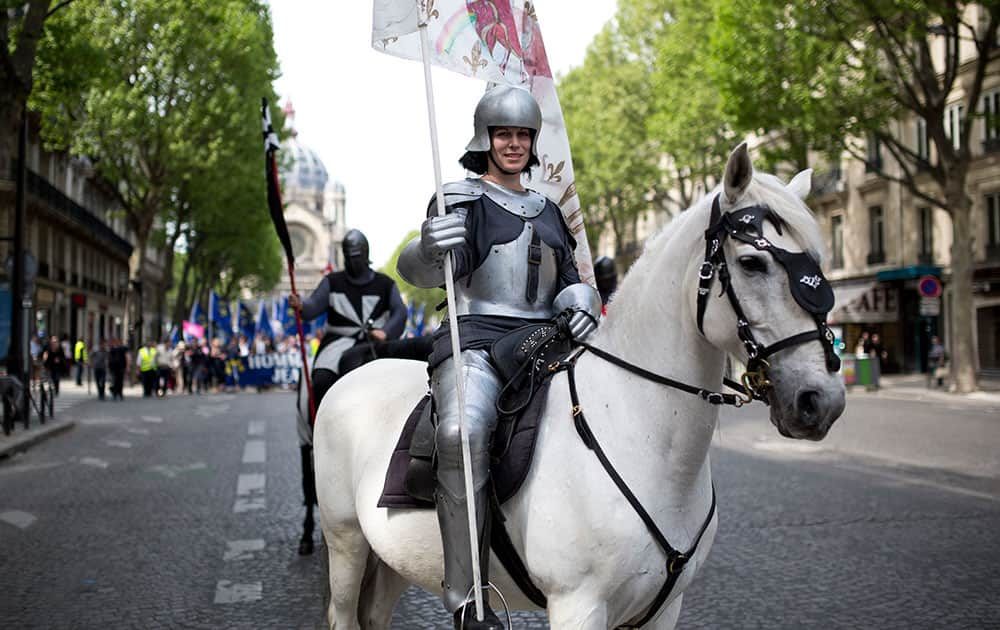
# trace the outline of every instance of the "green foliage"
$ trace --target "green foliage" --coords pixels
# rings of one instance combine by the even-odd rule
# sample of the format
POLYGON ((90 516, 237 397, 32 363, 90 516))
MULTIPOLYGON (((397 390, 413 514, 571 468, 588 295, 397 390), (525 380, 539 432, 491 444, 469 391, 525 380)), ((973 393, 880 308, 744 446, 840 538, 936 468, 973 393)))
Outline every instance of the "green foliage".
POLYGON ((570 141, 573 148, 577 190, 587 217, 588 239, 595 243, 606 225, 612 227, 620 246, 641 213, 651 209, 650 193, 657 180, 657 155, 647 138, 646 121, 650 113, 651 96, 648 66, 630 54, 614 25, 609 24, 595 39, 589 48, 583 65, 574 69, 560 81, 559 90, 570 141))
POLYGON ((405 302, 419 308, 422 304, 425 308, 425 315, 427 322, 433 317, 434 309, 447 298, 444 290, 437 288, 426 289, 413 286, 401 278, 396 270, 398 259, 403 249, 408 242, 419 235, 419 231, 413 231, 406 235, 397 247, 388 261, 379 271, 391 277, 396 283, 405 302))
MULTIPOLYGON (((232 293, 240 282, 263 289, 273 286, 281 271, 279 249, 267 211, 263 177, 263 151, 260 140, 259 97, 276 102, 272 84, 279 71, 267 4, 256 0, 107 0, 82 2, 51 18, 39 57, 38 87, 32 97, 32 107, 43 112, 45 137, 49 143, 92 158, 100 175, 110 182, 141 248, 147 241, 162 247, 185 243, 194 275, 191 286, 211 286, 232 293)), ((132 263, 133 277, 141 271, 142 257, 132 263)))

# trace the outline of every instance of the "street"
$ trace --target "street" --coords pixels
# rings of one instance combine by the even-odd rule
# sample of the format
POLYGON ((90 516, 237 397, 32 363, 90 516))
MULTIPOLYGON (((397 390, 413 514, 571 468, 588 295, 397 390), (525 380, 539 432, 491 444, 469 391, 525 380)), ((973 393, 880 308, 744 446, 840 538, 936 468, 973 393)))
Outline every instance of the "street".
MULTIPOLYGON (((61 413, 76 426, 0 463, 0 616, 4 628, 283 628, 322 628, 327 595, 325 547, 318 542, 315 556, 296 555, 302 516, 299 459, 290 392, 128 398, 122 403, 82 401, 61 413)), ((990 628, 1000 621, 1000 403, 851 393, 846 412, 825 443, 798 443, 779 438, 760 406, 724 414, 712 454, 721 526, 707 566, 686 595, 679 628, 990 628)), ((449 628, 449 620, 436 597, 411 589, 397 607, 393 628, 449 628)), ((547 628, 540 612, 516 615, 516 628, 547 628)))

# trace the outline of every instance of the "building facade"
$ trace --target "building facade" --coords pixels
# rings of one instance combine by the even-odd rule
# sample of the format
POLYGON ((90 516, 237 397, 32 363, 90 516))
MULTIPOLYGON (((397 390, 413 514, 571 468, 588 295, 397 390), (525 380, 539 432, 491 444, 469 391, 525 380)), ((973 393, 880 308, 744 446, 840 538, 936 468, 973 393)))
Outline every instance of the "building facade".
MULTIPOLYGON (((302 142, 294 126, 295 110, 290 100, 283 109, 286 117, 286 136, 281 145, 281 165, 282 199, 285 204, 285 217, 295 256, 296 288, 300 293, 308 294, 330 269, 339 269, 343 266, 341 243, 346 229, 345 209, 346 199, 344 186, 338 181, 331 179, 324 164, 316 152, 302 142)), ((292 290, 288 274, 285 270, 273 293, 286 294, 292 290)))
MULTIPOLYGON (((37 273, 33 285, 32 310, 26 323, 30 334, 37 336, 54 335, 86 340, 92 343, 115 336, 127 340, 130 332, 123 329, 127 291, 129 287, 129 259, 134 250, 132 237, 107 182, 100 180, 87 160, 59 152, 45 151, 39 137, 37 120, 30 120, 25 163, 27 168, 25 246, 37 263, 37 273)), ((150 247, 147 252, 146 273, 137 288, 142 288, 143 300, 132 320, 141 319, 143 338, 159 334, 163 319, 164 281, 162 253, 150 247)), ((16 156, 1 161, 11 166, 0 174, 0 229, 9 237, 14 231, 15 180, 16 156)), ((13 243, 0 240, 0 256, 5 260, 12 257, 13 243)), ((9 291, 9 271, 5 265, 3 279, 9 291)))

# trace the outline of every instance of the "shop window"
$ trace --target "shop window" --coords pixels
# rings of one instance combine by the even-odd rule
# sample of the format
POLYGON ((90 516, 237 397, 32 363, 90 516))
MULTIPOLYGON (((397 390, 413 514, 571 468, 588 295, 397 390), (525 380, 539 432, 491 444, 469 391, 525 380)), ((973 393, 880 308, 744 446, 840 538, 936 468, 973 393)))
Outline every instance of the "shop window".
POLYGON ((842 269, 844 265, 844 244, 843 215, 833 215, 831 218, 831 244, 832 254, 831 267, 834 269, 842 269))
POLYGON ((883 208, 880 206, 873 206, 869 208, 869 228, 870 246, 867 261, 868 265, 885 263, 884 238, 884 219, 883 208))
POLYGON ((983 119, 984 124, 982 139, 985 152, 1000 151, 1000 90, 994 90, 985 94, 982 101, 983 119))
POLYGON ((987 246, 987 253, 989 257, 994 258, 1000 257, 1000 192, 985 195, 985 199, 987 236, 986 240, 987 246))
POLYGON ((929 207, 922 207, 918 209, 919 231, 919 242, 918 261, 922 264, 929 264, 933 262, 933 209, 929 207))

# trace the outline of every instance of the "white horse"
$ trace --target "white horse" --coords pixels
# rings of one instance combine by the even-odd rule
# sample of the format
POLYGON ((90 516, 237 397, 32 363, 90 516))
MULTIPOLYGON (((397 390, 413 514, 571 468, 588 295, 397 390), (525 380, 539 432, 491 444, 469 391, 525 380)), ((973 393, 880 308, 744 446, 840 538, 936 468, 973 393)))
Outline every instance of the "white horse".
MULTIPOLYGON (((318 412, 315 435, 316 473, 322 524, 328 546, 331 598, 327 621, 335 629, 389 628, 394 604, 410 583, 440 594, 444 565, 435 510, 390 510, 377 507, 389 459, 409 411, 428 388, 425 363, 389 359, 372 363, 343 377, 328 394, 318 412)), ((520 490, 501 507, 509 533, 535 585, 545 594, 552 629, 611 629, 642 618, 664 583, 666 555, 573 426, 566 373, 559 373, 551 385, 530 471, 520 490)), ((818 257, 822 242, 813 216, 802 201, 810 188, 810 170, 799 174, 787 186, 774 176, 754 173, 744 144, 731 154, 720 189, 684 212, 653 238, 622 282, 606 318, 589 342, 647 370, 708 390, 720 390, 727 353, 747 359, 731 303, 715 287, 708 300, 702 335, 696 321, 698 287, 712 200, 719 193, 723 213, 764 203, 783 219, 781 234, 769 221, 765 236, 777 247, 818 257)), ((676 549, 689 550, 708 519, 704 534, 662 608, 645 628, 674 628, 685 589, 704 563, 716 531, 709 449, 718 418, 718 407, 691 393, 649 382, 586 351, 575 364, 579 400, 597 440, 665 537, 676 549)), ((770 357, 771 422, 787 437, 821 440, 845 406, 841 375, 828 371, 822 344, 815 340, 790 347, 770 357)), ((734 291, 753 332, 764 345, 816 328, 816 320, 793 300, 787 275, 768 252, 729 238, 723 245, 734 291)), ((514 609, 535 609, 493 556, 489 575, 514 609)))

